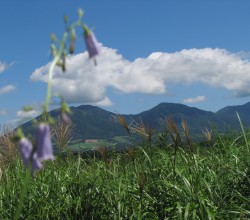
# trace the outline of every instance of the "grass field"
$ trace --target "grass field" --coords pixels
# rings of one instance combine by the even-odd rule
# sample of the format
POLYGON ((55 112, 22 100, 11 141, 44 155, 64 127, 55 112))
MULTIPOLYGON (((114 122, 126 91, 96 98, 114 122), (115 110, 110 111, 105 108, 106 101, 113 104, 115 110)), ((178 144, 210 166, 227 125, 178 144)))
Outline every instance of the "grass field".
POLYGON ((125 136, 116 136, 110 140, 98 139, 97 142, 91 143, 86 143, 81 140, 76 140, 69 144, 67 148, 69 150, 78 151, 84 151, 91 150, 101 147, 107 147, 111 148, 115 147, 119 145, 119 146, 123 145, 124 146, 129 146, 130 142, 129 137, 125 136))
POLYGON ((202 144, 189 143, 179 140, 177 133, 173 138, 173 143, 169 144, 161 139, 153 142, 143 140, 127 150, 122 152, 110 151, 101 148, 94 154, 81 154, 75 155, 69 154, 65 157, 57 155, 55 161, 49 161, 44 169, 37 172, 34 179, 25 177, 27 172, 18 156, 2 168, 2 175, 0 183, 0 219, 14 219, 24 190, 27 189, 21 208, 19 219, 141 219, 250 219, 250 186, 249 133, 244 132, 236 137, 226 137, 218 136, 213 139, 202 144))

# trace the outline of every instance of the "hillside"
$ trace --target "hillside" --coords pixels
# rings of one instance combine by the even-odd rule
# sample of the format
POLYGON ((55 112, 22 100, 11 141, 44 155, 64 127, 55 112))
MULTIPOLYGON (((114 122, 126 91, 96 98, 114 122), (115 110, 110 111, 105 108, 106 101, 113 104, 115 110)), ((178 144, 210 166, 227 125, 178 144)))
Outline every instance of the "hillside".
MULTIPOLYGON (((239 123, 236 114, 238 111, 245 126, 250 126, 250 108, 250 103, 246 103, 245 105, 225 107, 215 113, 214 112, 206 111, 196 108, 187 106, 182 104, 168 103, 162 103, 152 108, 137 114, 124 115, 125 119, 129 122, 133 121, 138 123, 143 122, 146 126, 160 130, 164 118, 171 116, 180 128, 182 119, 186 120, 190 129, 191 134, 200 135, 203 129, 214 127, 220 132, 224 133, 230 129, 239 129, 239 123)), ((71 107, 72 114, 71 119, 75 127, 75 131, 73 135, 73 139, 109 139, 115 136, 119 136, 126 135, 125 130, 117 123, 112 120, 112 116, 116 114, 95 106, 87 105, 82 105, 77 107, 71 107)), ((32 122, 28 122, 22 125, 25 133, 34 133, 34 127, 32 126, 32 122)), ((60 113, 59 108, 50 112, 51 115, 56 118, 60 113)))
POLYGON ((167 117, 172 117, 179 127, 181 126, 181 123, 184 118, 187 122, 191 131, 194 133, 201 132, 202 129, 211 127, 211 125, 216 125, 219 129, 223 128, 221 126, 223 123, 220 119, 215 113, 198 109, 199 108, 191 107, 182 104, 166 103, 162 103, 147 111, 145 111, 135 116, 136 118, 141 117, 143 121, 147 122, 151 127, 158 128, 163 119, 167 117))
POLYGON ((244 126, 248 127, 249 125, 250 127, 250 102, 247 103, 242 105, 232 106, 228 106, 223 108, 216 112, 216 115, 221 118, 221 120, 225 122, 229 122, 229 123, 232 127, 237 128, 239 127, 238 116, 237 118, 236 111, 240 116, 241 120, 244 126))
MULTIPOLYGON (((77 107, 71 107, 71 111, 72 113, 70 117, 74 125, 73 139, 109 139, 115 136, 120 135, 126 135, 126 133, 122 127, 117 123, 112 120, 113 113, 102 109, 98 107, 89 105, 82 105, 77 107)), ((23 129, 26 134, 30 133, 34 135, 34 127, 32 121, 22 124, 23 129)), ((53 118, 57 118, 60 113, 60 109, 51 110, 50 114, 53 118)), ((36 118, 39 119, 39 117, 36 118)))

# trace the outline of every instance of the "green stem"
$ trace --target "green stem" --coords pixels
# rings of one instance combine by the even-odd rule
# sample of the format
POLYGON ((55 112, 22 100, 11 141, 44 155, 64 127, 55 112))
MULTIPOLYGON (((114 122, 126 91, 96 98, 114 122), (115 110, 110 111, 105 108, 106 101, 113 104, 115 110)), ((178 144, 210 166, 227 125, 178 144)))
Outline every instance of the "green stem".
POLYGON ((52 62, 50 66, 48 78, 47 91, 47 92, 44 108, 44 109, 46 113, 48 111, 48 107, 50 102, 51 96, 51 84, 53 76, 53 72, 57 62, 58 62, 59 58, 57 55, 54 60, 52 62))
POLYGON ((63 38, 61 42, 60 41, 60 46, 58 52, 54 58, 50 66, 48 75, 47 92, 44 108, 44 111, 47 113, 51 98, 51 85, 53 77, 53 73, 57 63, 59 61, 64 49, 64 45, 67 38, 68 34, 66 31, 63 36, 63 38))
POLYGON ((14 219, 14 220, 18 220, 20 217, 20 215, 22 211, 22 209, 24 205, 24 201, 25 197, 27 194, 29 182, 31 170, 31 163, 30 163, 27 170, 26 171, 26 175, 24 181, 24 185, 21 192, 20 198, 17 209, 14 219))
POLYGON ((59 49, 50 66, 48 75, 47 92, 46 98, 44 106, 44 110, 45 114, 48 110, 48 108, 50 103, 51 97, 51 85, 53 77, 53 73, 56 66, 56 65, 60 59, 62 55, 65 48, 65 43, 67 39, 68 35, 68 34, 72 28, 73 30, 73 28, 78 25, 80 26, 82 25, 83 27, 83 23, 81 23, 80 17, 76 22, 71 24, 68 29, 64 32, 63 37, 59 45, 59 49))

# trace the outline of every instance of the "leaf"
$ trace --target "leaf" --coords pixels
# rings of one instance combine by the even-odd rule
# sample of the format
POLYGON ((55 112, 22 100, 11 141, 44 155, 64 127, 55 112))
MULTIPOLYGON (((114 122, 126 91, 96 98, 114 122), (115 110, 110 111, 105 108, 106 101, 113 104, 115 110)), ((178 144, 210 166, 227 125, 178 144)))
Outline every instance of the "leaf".
POLYGON ((185 206, 185 210, 184 219, 188 219, 189 213, 190 203, 187 203, 186 208, 185 206))

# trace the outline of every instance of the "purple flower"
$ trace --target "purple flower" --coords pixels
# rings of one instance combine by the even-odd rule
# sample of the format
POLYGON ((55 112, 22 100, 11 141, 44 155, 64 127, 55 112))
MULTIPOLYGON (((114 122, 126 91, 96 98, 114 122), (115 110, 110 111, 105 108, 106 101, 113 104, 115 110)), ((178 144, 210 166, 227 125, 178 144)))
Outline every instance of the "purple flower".
POLYGON ((42 168, 42 164, 40 160, 38 159, 37 152, 34 152, 32 158, 32 166, 31 173, 33 177, 33 173, 37 170, 41 169, 42 168))
POLYGON ((71 121, 68 115, 63 111, 61 114, 61 118, 62 120, 65 124, 69 124, 71 121))
POLYGON ((21 156, 25 166, 27 167, 29 163, 30 159, 31 161, 31 156, 33 148, 32 147, 32 143, 26 138, 21 138, 21 139, 18 144, 19 150, 21 154, 21 156))
POLYGON ((42 165, 40 161, 37 156, 37 153, 35 152, 33 152, 33 148, 31 142, 26 138, 22 138, 19 142, 18 146, 21 154, 24 165, 27 167, 31 164, 31 172, 32 176, 35 171, 41 169, 42 167, 42 165))
POLYGON ((98 41, 97 41, 93 32, 86 28, 84 33, 84 37, 86 45, 89 55, 90 58, 94 57, 100 54, 100 47, 98 41))
POLYGON ((36 137, 36 145, 37 155, 40 160, 49 160, 49 159, 53 160, 54 158, 53 152, 51 139, 50 134, 50 129, 49 125, 45 123, 41 123, 38 127, 36 137))

